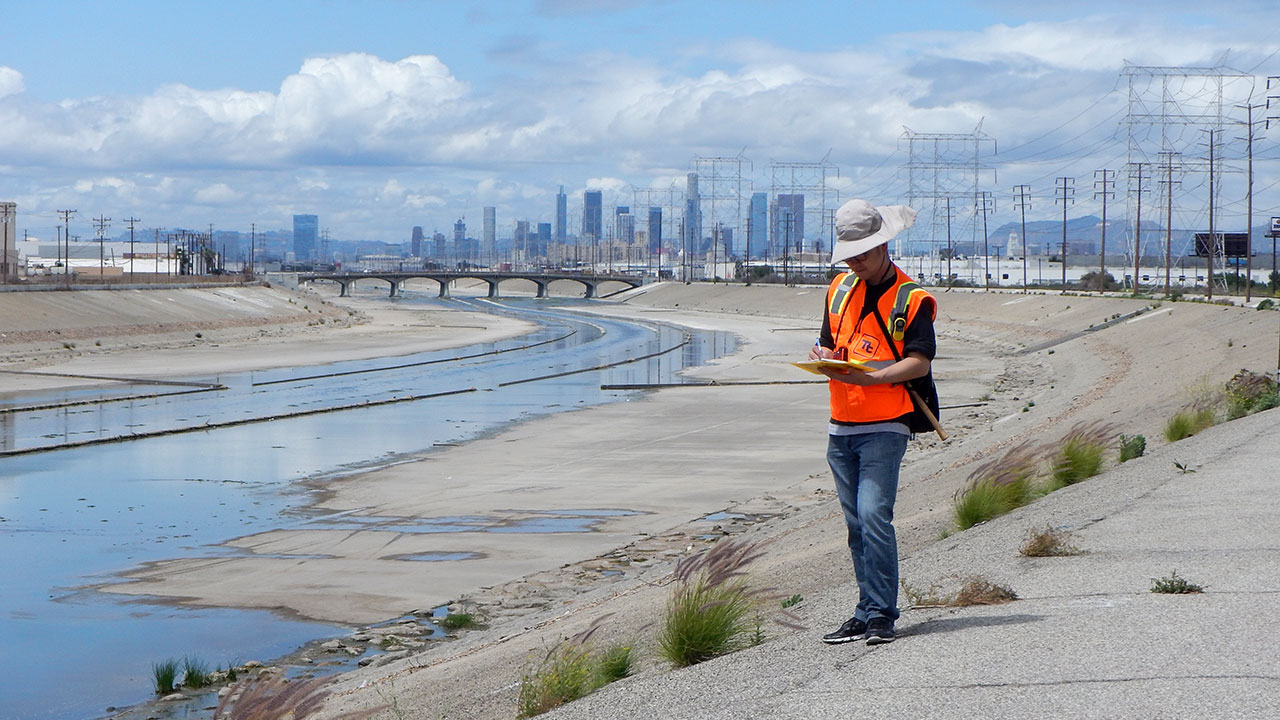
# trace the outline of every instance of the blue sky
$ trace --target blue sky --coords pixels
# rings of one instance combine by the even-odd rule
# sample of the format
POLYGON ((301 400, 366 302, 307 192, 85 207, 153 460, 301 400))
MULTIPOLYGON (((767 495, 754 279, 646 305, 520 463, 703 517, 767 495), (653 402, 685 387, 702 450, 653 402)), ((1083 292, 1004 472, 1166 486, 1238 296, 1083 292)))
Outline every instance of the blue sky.
MULTIPOLYGON (((902 203, 911 190, 903 133, 985 133, 980 186, 997 197, 995 224, 1012 217, 1011 187, 1032 184, 1034 219, 1057 217, 1052 195, 1056 177, 1075 177, 1074 215, 1094 212, 1093 170, 1111 167, 1124 180, 1129 159, 1125 66, 1224 66, 1247 75, 1227 82, 1223 105, 1266 102, 1266 75, 1279 74, 1276 4, 1244 0, 1215 4, 1172 2, 888 2, 561 0, 442 2, 313 0, 309 2, 77 2, 7 3, 0 28, 0 194, 19 203, 18 232, 52 238, 57 208, 77 208, 82 216, 138 217, 146 227, 286 228, 293 213, 316 213, 335 238, 402 241, 413 224, 444 231, 459 217, 479 219, 482 206, 496 205, 501 228, 519 219, 550 221, 557 186, 570 193, 571 219, 582 189, 602 189, 609 203, 632 204, 636 188, 680 188, 696 157, 743 157, 743 175, 757 191, 774 185, 775 163, 828 161, 839 171, 839 195, 902 203)), ((1260 215, 1280 211, 1273 182, 1280 154, 1263 134, 1256 143, 1260 215)), ((1206 202, 1195 193, 1206 181, 1189 173, 1179 186, 1180 225, 1196 224, 1206 202)), ((1242 208, 1242 172, 1223 180, 1223 207, 1242 208)), ((1241 168, 1243 127, 1233 126, 1220 152, 1241 168)), ((1168 142, 1190 157, 1202 136, 1184 129, 1168 142)), ((1205 98, 1205 89, 1177 80, 1188 98, 1205 98)))

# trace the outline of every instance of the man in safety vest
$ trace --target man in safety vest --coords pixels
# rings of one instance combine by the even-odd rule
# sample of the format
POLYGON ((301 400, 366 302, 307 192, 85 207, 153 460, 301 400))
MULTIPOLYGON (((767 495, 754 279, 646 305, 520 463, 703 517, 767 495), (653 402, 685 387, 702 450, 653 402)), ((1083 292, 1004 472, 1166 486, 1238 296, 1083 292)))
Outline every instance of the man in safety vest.
POLYGON ((834 359, 860 362, 863 370, 823 368, 829 378, 830 410, 828 461, 834 476, 848 532, 848 540, 860 596, 853 616, 839 628, 823 637, 824 642, 834 644, 863 640, 869 645, 891 642, 895 638, 894 625, 897 618, 898 564, 896 535, 892 522, 901 462, 912 430, 913 401, 904 383, 929 375, 936 348, 933 324, 936 313, 936 301, 890 260, 887 242, 914 222, 916 211, 906 206, 876 206, 857 198, 838 208, 835 217, 837 236, 831 263, 845 262, 851 271, 836 277, 827 292, 821 336, 810 352, 810 360, 834 359))

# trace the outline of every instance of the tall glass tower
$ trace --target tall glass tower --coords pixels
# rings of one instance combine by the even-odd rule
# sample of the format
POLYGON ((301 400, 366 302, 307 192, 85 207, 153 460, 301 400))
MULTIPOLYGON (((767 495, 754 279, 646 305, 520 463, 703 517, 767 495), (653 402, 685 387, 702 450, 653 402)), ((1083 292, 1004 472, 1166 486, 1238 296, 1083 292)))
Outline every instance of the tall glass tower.
POLYGON ((318 216, 311 214, 294 214, 293 219, 293 248, 297 262, 304 262, 314 261, 318 236, 318 216))
POLYGON ((754 192, 750 198, 746 254, 747 259, 762 259, 766 253, 768 234, 767 210, 768 206, 768 192, 754 192))
POLYGON ((566 242, 567 234, 567 197, 564 191, 563 185, 560 185, 556 198, 556 210, 555 215, 554 238, 556 243, 562 244, 566 242))
POLYGON ((584 207, 582 227, 582 235, 597 240, 603 238, 602 191, 584 191, 584 207))

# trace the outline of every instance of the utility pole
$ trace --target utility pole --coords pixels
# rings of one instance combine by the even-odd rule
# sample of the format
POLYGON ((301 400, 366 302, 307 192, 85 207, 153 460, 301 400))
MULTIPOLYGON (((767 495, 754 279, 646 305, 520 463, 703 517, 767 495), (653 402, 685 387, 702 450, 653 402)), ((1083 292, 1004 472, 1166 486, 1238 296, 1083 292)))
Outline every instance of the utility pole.
POLYGON ((1246 259, 1246 285, 1245 301, 1250 303, 1252 288, 1252 230, 1253 208, 1253 144, 1254 130, 1253 109, 1264 108, 1266 105, 1254 104, 1236 105, 1247 111, 1247 175, 1247 215, 1245 251, 1246 259))
POLYGON ((1061 251, 1062 274, 1061 289, 1065 292, 1067 285, 1067 276, 1066 272, 1067 260, 1067 211, 1068 205, 1074 202, 1074 179, 1069 177, 1058 177, 1055 202, 1062 202, 1063 210, 1061 251))
POLYGON ((951 223, 952 219, 951 198, 949 196, 945 198, 946 202, 945 206, 947 235, 947 287, 951 288, 953 283, 952 260, 954 253, 951 232, 951 223))
POLYGON ((1100 292, 1106 289, 1106 241, 1107 219, 1107 201, 1115 192, 1109 188, 1114 187, 1114 171, 1105 169, 1095 171, 1095 181, 1095 187, 1100 186, 1102 187, 1094 193, 1095 199, 1101 196, 1102 204, 1102 216, 1100 250, 1100 265, 1099 288, 1100 292))
POLYGON ((1215 197, 1214 186, 1215 180, 1214 163, 1215 129, 1209 129, 1209 187, 1209 202, 1208 207, 1209 229, 1207 267, 1207 299, 1212 302, 1213 296, 1213 273, 1217 248, 1217 240, 1215 232, 1215 210, 1214 201, 1215 197))
POLYGON ((69 257, 69 247, 71 235, 69 222, 70 216, 79 211, 72 209, 67 210, 57 210, 56 213, 63 216, 63 227, 65 231, 66 243, 66 252, 63 261, 63 270, 64 278, 69 277, 70 266, 69 257))
POLYGON ((1028 291, 1027 284, 1027 246, 1025 213, 1030 203, 1030 185, 1016 185, 1013 190, 1015 194, 1015 201, 1021 213, 1021 237, 1022 251, 1023 279, 1022 283, 1024 294, 1028 291))
POLYGON ((100 250, 100 264, 99 281, 103 280, 105 276, 105 255, 104 251, 105 237, 105 232, 111 219, 101 216, 94 218, 100 250))
POLYGON ((1137 188, 1136 193, 1136 204, 1137 212, 1135 228, 1134 257, 1133 294, 1137 295, 1139 291, 1141 245, 1140 241, 1141 233, 1141 211, 1142 205, 1144 170, 1146 163, 1139 162, 1131 164, 1136 171, 1137 188))
POLYGON ((256 275, 256 223, 251 223, 251 235, 250 258, 250 276, 256 275))
POLYGON ((123 221, 129 223, 130 239, 130 248, 129 269, 130 279, 132 282, 132 277, 134 273, 134 260, 135 256, 134 247, 134 240, 135 224, 141 220, 131 217, 123 221))
POLYGON ((984 286, 988 291, 990 290, 991 278, 989 262, 988 235, 987 221, 988 213, 994 211, 994 199, 989 191, 979 191, 977 199, 977 209, 981 211, 983 219, 984 274, 986 278, 984 286))
POLYGON ((1171 248, 1172 200, 1173 186, 1181 181, 1173 181, 1173 173, 1176 167, 1173 163, 1173 158, 1177 153, 1170 151, 1160 153, 1164 159, 1163 168, 1165 172, 1165 180, 1161 181, 1166 187, 1166 214, 1165 225, 1166 229, 1165 258, 1165 295, 1171 295, 1171 267, 1172 263, 1171 248))

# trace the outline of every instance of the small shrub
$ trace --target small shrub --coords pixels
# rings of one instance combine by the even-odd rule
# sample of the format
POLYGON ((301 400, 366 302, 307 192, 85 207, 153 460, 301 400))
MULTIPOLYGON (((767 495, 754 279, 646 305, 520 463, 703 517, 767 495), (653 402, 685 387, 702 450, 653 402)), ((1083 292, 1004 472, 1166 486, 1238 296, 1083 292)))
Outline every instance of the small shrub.
POLYGON ((1132 436, 1128 436, 1121 434, 1120 440, 1119 462, 1122 463, 1142 456, 1145 452, 1146 443, 1145 436, 1140 434, 1132 436))
POLYGON ((1153 577, 1150 592, 1168 594, 1190 594, 1203 592, 1205 587, 1188 581, 1182 577, 1174 569, 1169 576, 1157 579, 1153 577))
POLYGON ((183 679, 182 683, 184 687, 193 689, 205 687, 210 684, 211 680, 208 665, 196 657, 188 656, 183 658, 182 662, 183 672, 183 679))
POLYGON ((1224 393, 1227 403, 1227 419, 1236 419, 1255 412, 1276 407, 1280 400, 1276 381, 1265 375, 1243 369, 1226 383, 1224 393))
POLYGON ((919 608, 949 606, 951 598, 941 594, 941 588, 936 584, 932 584, 926 589, 921 589, 910 585, 904 580, 900 580, 900 587, 912 607, 919 608))
POLYGON ((1070 535, 1066 531, 1049 527, 1038 530, 1032 530, 1029 534, 1019 550, 1021 555, 1029 557, 1058 557, 1078 555, 1083 553, 1078 547, 1069 544, 1070 535))
POLYGON ((168 659, 161 662, 152 664, 152 670, 153 684, 157 695, 164 695, 172 693, 175 689, 180 662, 176 659, 168 659))
POLYGON ((1259 310, 1267 310, 1271 309, 1275 306, 1275 302, 1271 298, 1267 298, 1262 300, 1257 304, 1256 309, 1259 310))
POLYGON ((755 593, 747 587, 743 567, 758 556, 755 545, 730 542, 719 543, 709 551, 681 561, 676 570, 677 583, 669 599, 658 641, 660 654, 676 667, 685 667, 733 652, 750 644, 753 628, 752 618, 756 603, 755 593))

